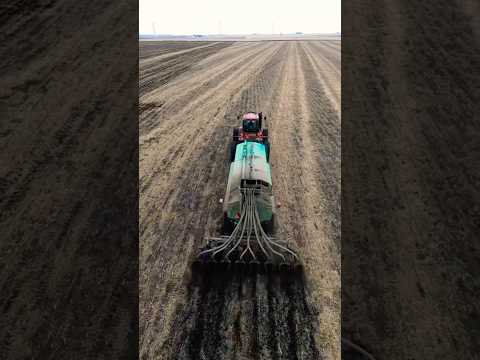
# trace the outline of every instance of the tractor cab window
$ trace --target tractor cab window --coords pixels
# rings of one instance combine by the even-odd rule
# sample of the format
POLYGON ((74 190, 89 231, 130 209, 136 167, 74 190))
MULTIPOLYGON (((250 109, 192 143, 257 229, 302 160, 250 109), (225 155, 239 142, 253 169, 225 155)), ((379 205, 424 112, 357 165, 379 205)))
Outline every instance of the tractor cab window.
POLYGON ((246 119, 244 120, 243 121, 243 130, 246 132, 257 132, 258 130, 257 122, 256 120, 246 119))

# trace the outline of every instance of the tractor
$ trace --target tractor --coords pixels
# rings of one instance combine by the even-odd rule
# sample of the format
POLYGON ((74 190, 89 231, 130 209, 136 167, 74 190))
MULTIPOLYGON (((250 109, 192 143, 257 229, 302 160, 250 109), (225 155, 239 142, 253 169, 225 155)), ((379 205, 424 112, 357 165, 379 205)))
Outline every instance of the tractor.
POLYGON ((198 255, 198 263, 218 263, 229 264, 234 263, 238 265, 247 264, 259 265, 264 263, 267 267, 276 266, 291 268, 299 265, 298 256, 294 250, 290 248, 289 242, 275 237, 274 232, 275 204, 273 193, 272 177, 269 159, 270 146, 268 139, 268 130, 262 128, 262 120, 267 119, 260 113, 248 112, 242 116, 242 126, 233 130, 233 140, 231 147, 229 173, 225 196, 222 200, 223 206, 223 226, 221 235, 207 238, 207 242, 198 255))
MULTIPOLYGON (((266 153, 267 161, 269 161, 270 149, 268 130, 267 128, 262 128, 262 120, 266 120, 267 116, 263 116, 262 112, 257 113, 253 112, 247 112, 242 117, 242 125, 233 129, 232 142, 230 146, 230 162, 234 162, 237 145, 245 141, 249 141, 258 142, 264 144, 266 153)), ((240 116, 238 116, 236 120, 240 120, 240 116)))

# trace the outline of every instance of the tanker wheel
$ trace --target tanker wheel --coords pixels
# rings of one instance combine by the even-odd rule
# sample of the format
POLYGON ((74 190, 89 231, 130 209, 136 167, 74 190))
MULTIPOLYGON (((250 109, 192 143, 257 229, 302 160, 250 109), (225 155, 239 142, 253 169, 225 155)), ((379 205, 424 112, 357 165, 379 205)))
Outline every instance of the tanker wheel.
POLYGON ((273 214, 271 220, 263 222, 262 225, 263 230, 268 234, 266 235, 273 235, 274 231, 274 216, 273 214))
POLYGON ((266 154, 267 163, 268 161, 269 163, 270 147, 268 133, 268 129, 266 128, 262 130, 263 142, 265 146, 266 154))
POLYGON ((237 144, 235 142, 231 144, 230 149, 230 162, 233 162, 235 159, 236 150, 236 146, 237 144))
POLYGON ((268 140, 263 144, 265 144, 266 158, 267 162, 269 162, 270 150, 270 145, 268 141, 268 140))
POLYGON ((224 214, 223 222, 222 227, 222 234, 225 235, 231 235, 235 227, 234 223, 224 214))

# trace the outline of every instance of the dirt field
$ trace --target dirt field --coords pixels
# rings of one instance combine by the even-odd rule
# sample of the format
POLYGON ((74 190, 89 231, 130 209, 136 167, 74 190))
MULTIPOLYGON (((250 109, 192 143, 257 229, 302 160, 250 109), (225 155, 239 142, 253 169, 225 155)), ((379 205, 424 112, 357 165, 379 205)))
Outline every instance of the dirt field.
POLYGON ((87 4, 73 1, 26 1, 15 0, 1 6, 0 15, 1 82, 0 95, 0 359, 136 358, 137 300, 137 222, 138 161, 137 108, 137 16, 131 16, 138 4, 100 2, 87 4))
POLYGON ((187 48, 181 42, 177 47, 159 42, 157 50, 151 43, 140 45, 140 351, 142 359, 338 359, 340 355, 340 54, 340 41, 290 41, 284 42, 199 43, 187 48), (220 226, 221 210, 219 199, 223 197, 228 173, 228 149, 232 128, 238 124, 237 115, 250 110, 266 113, 272 146, 271 160, 276 200, 281 204, 278 210, 277 233, 296 244, 304 264, 304 276, 292 278, 270 275, 204 274, 191 276, 190 263, 207 235, 215 234, 220 226))
POLYGON ((480 8, 475 1, 444 1, 429 4, 412 1, 374 1, 352 4, 342 14, 344 40, 342 50, 343 97, 348 108, 342 114, 342 182, 342 334, 365 347, 378 359, 479 359, 480 324, 478 295, 479 291, 479 193, 480 95, 479 89, 480 79, 479 31, 480 8))

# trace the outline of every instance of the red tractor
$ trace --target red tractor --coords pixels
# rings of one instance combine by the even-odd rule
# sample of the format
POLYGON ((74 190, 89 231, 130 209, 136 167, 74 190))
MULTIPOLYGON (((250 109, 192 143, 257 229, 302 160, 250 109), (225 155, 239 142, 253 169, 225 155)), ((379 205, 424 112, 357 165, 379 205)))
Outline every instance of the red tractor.
MULTIPOLYGON (((246 141, 250 141, 265 143, 267 161, 269 161, 269 156, 270 148, 267 128, 262 128, 262 120, 268 118, 265 116, 263 116, 262 112, 257 113, 253 112, 247 112, 242 117, 242 126, 233 129, 233 140, 231 145, 230 158, 231 163, 235 160, 236 146, 240 143, 246 141)), ((240 121, 240 115, 236 118, 240 121)))

